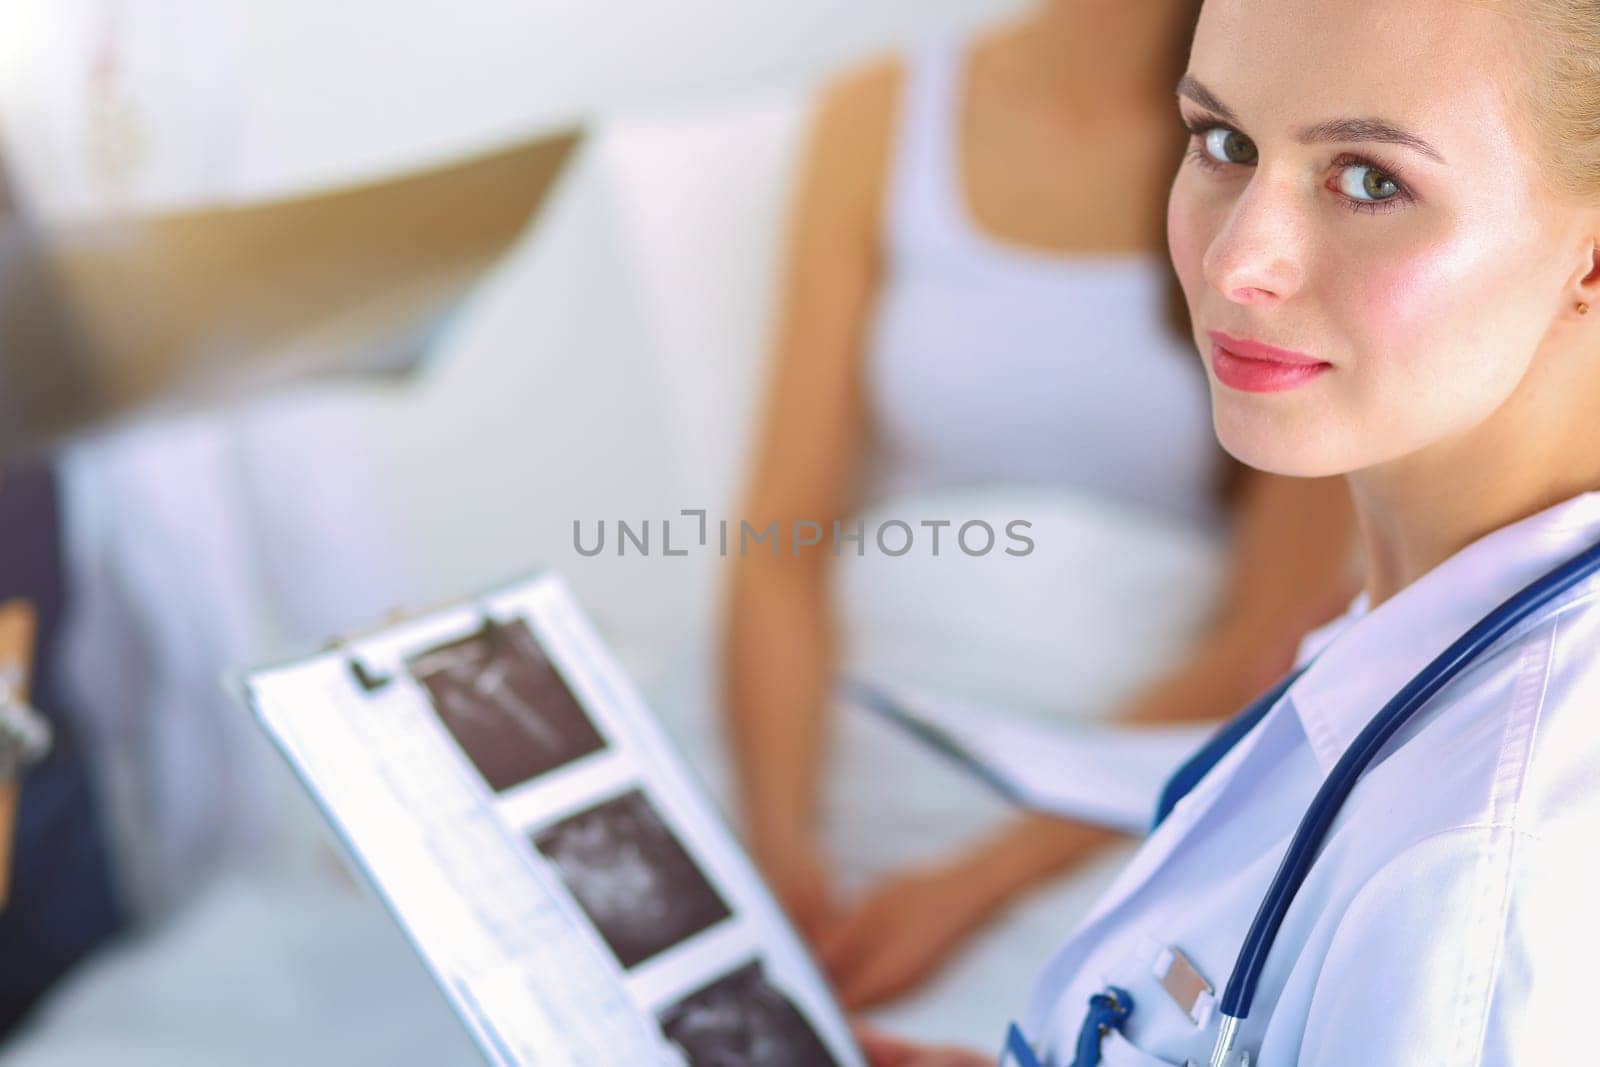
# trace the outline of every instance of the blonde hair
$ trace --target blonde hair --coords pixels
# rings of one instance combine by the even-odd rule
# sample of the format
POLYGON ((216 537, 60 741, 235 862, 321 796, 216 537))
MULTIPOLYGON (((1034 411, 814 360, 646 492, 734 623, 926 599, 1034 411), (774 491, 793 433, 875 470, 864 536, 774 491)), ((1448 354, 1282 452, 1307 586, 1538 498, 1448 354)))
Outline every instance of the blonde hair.
POLYGON ((1555 189, 1582 198, 1600 197, 1600 0, 1502 0, 1496 6, 1526 24, 1521 50, 1529 71, 1520 102, 1535 137, 1545 175, 1555 189))

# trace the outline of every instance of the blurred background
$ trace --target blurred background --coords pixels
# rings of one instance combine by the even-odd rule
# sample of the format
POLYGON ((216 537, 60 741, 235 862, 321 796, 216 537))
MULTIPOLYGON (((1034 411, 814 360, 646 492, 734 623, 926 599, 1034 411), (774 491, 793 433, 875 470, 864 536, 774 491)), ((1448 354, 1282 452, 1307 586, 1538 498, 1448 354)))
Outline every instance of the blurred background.
POLYGON ((612 646, 685 744, 709 760, 703 675, 716 606, 716 557, 586 558, 573 551, 573 521, 660 518, 692 506, 729 514, 762 377, 791 174, 816 86, 838 68, 1008 13, 1016 0, 814 0, 810 3, 497 0, 345 0, 18 0, 0 7, 0 133, 16 199, 43 227, 244 205, 402 175, 578 125, 584 137, 535 221, 447 324, 416 374, 398 382, 318 383, 77 439, 60 456, 76 602, 64 659, 103 775, 113 843, 134 918, 130 933, 69 975, 0 1052, 0 1064, 473 1063, 478 1056, 381 909, 341 873, 314 812, 222 684, 224 673, 312 649, 332 635, 550 565, 561 570, 612 646))
POLYGON ((790 173, 816 85, 843 66, 1021 8, 1017 0, 883 0, 795 5, 694 0, 668 11, 646 2, 345 4, 111 0, 8 4, 0 16, 0 123, 19 196, 45 221, 246 203, 410 172, 581 123, 586 139, 539 218, 430 353, 425 373, 403 389, 326 391, 221 418, 238 445, 284 419, 280 448, 306 435, 295 419, 318 421, 318 453, 360 442, 363 481, 389 508, 391 548, 408 572, 399 602, 451 596, 559 558, 584 601, 638 667, 646 651, 629 638, 707 606, 691 589, 696 564, 629 567, 574 556, 570 519, 649 516, 726 503, 762 367, 790 173), (660 584, 649 597, 628 592, 639 579, 660 584))
MULTIPOLYGON (((1179 148, 1169 89, 1198 3, 1148 9, 1089 0, 679 0, 404 0, 14 0, 0 7, 0 150, 14 205, 0 228, 0 327, 44 321, 15 251, 42 236, 61 243, 67 290, 110 293, 83 313, 94 351, 125 351, 95 391, 73 390, 75 348, 54 363, 0 351, 0 538, 49 511, 67 592, 34 692, 71 709, 72 738, 25 782, 18 854, 51 852, 54 830, 29 825, 27 783, 88 774, 116 877, 116 936, 56 981, 25 1019, 0 1018, 0 1067, 82 1064, 474 1063, 479 1057, 380 906, 346 871, 311 804, 234 695, 239 672, 547 567, 560 572, 732 823, 752 823, 734 788, 785 777, 786 722, 831 704, 834 670, 863 672, 1041 718, 1207 719, 1233 710, 1281 670, 1303 631, 1347 599, 1342 496, 1240 476, 1214 444, 1204 377, 1174 306, 1161 206, 1179 148), (884 263, 883 285, 814 303, 851 258, 784 265, 790 253, 820 90, 848 120, 835 76, 892 55, 906 59, 906 105, 882 154, 894 162, 865 256, 884 263), (742 512, 778 516, 1031 523, 1029 557, 846 557, 838 575, 722 560, 714 550, 666 555, 662 523, 683 546, 704 516, 737 524, 742 512), (275 386, 181 391, 153 417, 107 419, 172 389, 174 335, 215 341, 196 366, 283 357, 275 386), (868 435, 839 434, 840 394, 774 419, 812 354, 872 383, 868 435), (426 189, 487 157, 495 177, 431 208, 426 189), (1016 225, 1002 234, 961 193, 975 174, 1016 225), (810 469, 858 462, 873 485, 856 498, 810 469), (654 551, 618 553, 617 523, 654 527, 654 551), (786 637, 838 623, 837 661, 786 637), (349 292, 371 302, 335 329, 305 309, 338 307, 349 292), (844 306, 855 316, 824 345, 804 330, 844 306), (955 76, 997 20, 1008 28, 983 39, 989 80, 955 76), (377 339, 354 374, 303 373, 351 363, 352 339, 377 339), (1059 79, 1058 43, 1093 71, 1059 79), (719 683, 742 707, 730 746, 719 683), (308 204, 287 247, 276 221, 308 204), (372 201, 402 185, 418 200, 372 201)), ((858 905, 827 964, 847 1004, 919 1038, 993 1047, 1042 964, 1133 846, 1099 830, 1031 825, 1003 840, 1013 814, 975 783, 844 715, 830 763, 794 806, 815 805, 840 898, 858 905), (929 917, 879 937, 881 912, 929 917), (998 894, 985 860, 1011 868, 998 894)), ((813 841, 750 833, 754 856, 803 931, 813 841)), ((28 1002, 28 969, 3 958, 35 933, 23 876, 0 927, 0 1005, 28 1002)), ((88 817, 81 788, 51 810, 62 822, 88 817)), ((0 604, 17 558, 0 539, 0 604)))

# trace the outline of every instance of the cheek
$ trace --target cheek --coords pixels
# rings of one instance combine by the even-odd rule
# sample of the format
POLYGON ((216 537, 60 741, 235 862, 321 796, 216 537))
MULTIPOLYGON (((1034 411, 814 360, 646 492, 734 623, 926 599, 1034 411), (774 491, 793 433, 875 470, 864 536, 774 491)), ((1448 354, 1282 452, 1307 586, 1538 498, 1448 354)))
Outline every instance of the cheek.
POLYGON ((1362 264, 1337 272, 1332 294, 1336 319, 1359 330, 1362 335, 1353 339, 1356 349, 1376 359, 1375 369, 1425 366, 1436 346, 1435 337, 1456 313, 1460 292, 1446 255, 1438 249, 1425 249, 1407 255, 1365 260, 1362 264))
POLYGON ((1496 335, 1497 324, 1484 322, 1483 307, 1503 307, 1508 290, 1516 284, 1504 256, 1486 252, 1486 244, 1465 234, 1376 253, 1372 250, 1332 272, 1329 288, 1332 318, 1360 332, 1348 339, 1354 349, 1365 355, 1366 377, 1433 385, 1447 375, 1459 385, 1465 377, 1497 377, 1484 357, 1504 339, 1496 335))
POLYGON ((1193 312, 1203 281, 1201 269, 1202 260, 1214 232, 1215 221, 1209 218, 1202 199, 1192 191, 1187 171, 1180 171, 1169 197, 1167 218, 1168 244, 1175 271, 1193 312))

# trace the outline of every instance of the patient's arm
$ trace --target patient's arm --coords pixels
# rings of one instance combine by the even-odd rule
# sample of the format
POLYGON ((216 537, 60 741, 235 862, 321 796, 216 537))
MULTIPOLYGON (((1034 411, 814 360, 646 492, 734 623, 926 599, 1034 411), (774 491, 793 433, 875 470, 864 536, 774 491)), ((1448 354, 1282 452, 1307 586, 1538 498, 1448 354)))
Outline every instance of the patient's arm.
MULTIPOLYGON (((1214 624, 1188 655, 1139 694, 1118 716, 1122 721, 1145 723, 1220 719, 1235 713, 1289 668, 1304 632, 1333 616, 1355 592, 1353 520, 1342 480, 1296 480, 1251 473, 1239 491, 1227 582, 1214 624)), ((1120 836, 1112 832, 1043 816, 1027 815, 944 862, 888 878, 870 890, 824 942, 824 959, 847 1007, 862 1009, 914 988, 942 964, 954 950, 1028 889, 1080 863, 1120 836)))
POLYGON ((1343 480, 1285 478, 1248 471, 1234 503, 1234 532, 1229 551, 1228 574, 1214 622, 1188 656, 1139 694, 1118 717, 1126 722, 1175 722, 1226 718, 1247 704, 1291 667, 1296 650, 1306 632, 1339 613, 1359 588, 1353 514, 1343 480))
POLYGON ((733 565, 725 627, 725 697, 751 846, 759 863, 802 930, 814 937, 828 920, 829 883, 814 821, 832 685, 834 638, 827 584, 832 522, 850 511, 864 428, 859 391, 861 343, 878 276, 878 222, 896 74, 886 66, 844 80, 826 95, 817 115, 791 218, 782 309, 763 425, 740 516, 759 532, 775 521, 781 529, 775 556, 769 542, 740 554, 738 531, 729 530, 733 565), (824 543, 794 552, 791 534, 795 521, 820 523, 824 543))

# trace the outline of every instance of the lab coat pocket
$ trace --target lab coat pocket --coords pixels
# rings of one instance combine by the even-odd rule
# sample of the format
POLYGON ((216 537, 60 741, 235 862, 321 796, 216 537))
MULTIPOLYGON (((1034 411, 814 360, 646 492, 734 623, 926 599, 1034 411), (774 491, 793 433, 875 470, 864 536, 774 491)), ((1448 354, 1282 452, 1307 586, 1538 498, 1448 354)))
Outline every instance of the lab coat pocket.
POLYGON ((1101 1067, 1182 1067, 1180 1065, 1141 1050, 1118 1030, 1109 1030, 1101 1041, 1101 1067))

